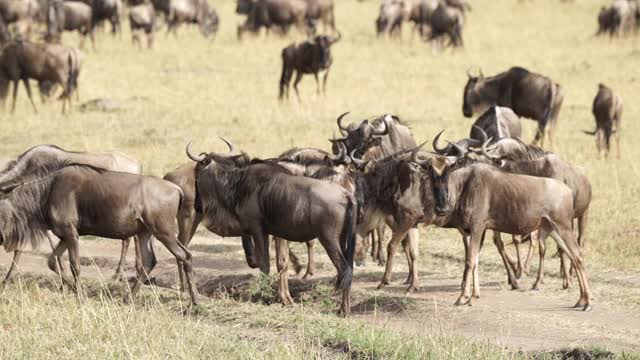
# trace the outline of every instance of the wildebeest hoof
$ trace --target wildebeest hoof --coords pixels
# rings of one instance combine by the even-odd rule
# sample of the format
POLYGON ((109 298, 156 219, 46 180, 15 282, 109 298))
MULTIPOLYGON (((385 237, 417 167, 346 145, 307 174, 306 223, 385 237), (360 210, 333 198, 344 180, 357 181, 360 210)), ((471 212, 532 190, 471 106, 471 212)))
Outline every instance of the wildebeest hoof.
POLYGON ((411 294, 417 292, 418 290, 418 286, 416 285, 412 285, 408 287, 406 291, 407 294, 411 294))
POLYGON ((516 282, 511 282, 511 290, 519 290, 520 288, 518 283, 516 282))
POLYGON ((310 272, 306 272, 304 276, 303 275, 302 279, 309 279, 313 278, 315 274, 311 272, 310 274, 310 272))
POLYGON ((389 282, 387 281, 382 281, 377 287, 376 289, 379 290, 383 288, 388 285, 389 285, 389 282))
POLYGON ((533 291, 540 291, 540 290, 537 284, 535 285, 530 289, 533 291))
POLYGON ((469 299, 466 299, 466 300, 462 297, 460 297, 454 304, 454 306, 461 306, 467 304, 469 301, 469 299))
POLYGON ((381 266, 385 266, 385 261, 383 260, 379 260, 378 262, 378 266, 383 267, 381 266))
POLYGON ((583 309, 584 312, 587 312, 592 310, 592 307, 591 306, 587 304, 587 305, 584 306, 583 309))

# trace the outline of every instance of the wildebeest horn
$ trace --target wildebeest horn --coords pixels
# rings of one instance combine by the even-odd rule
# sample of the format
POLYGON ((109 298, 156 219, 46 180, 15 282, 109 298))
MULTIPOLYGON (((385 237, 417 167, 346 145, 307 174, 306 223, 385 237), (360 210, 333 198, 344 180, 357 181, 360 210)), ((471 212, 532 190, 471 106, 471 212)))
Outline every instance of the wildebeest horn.
POLYGON ((467 69, 466 73, 469 79, 473 78, 473 76, 471 74, 471 68, 467 69))
POLYGON ((205 159, 205 155, 204 154, 200 154, 198 157, 194 156, 191 152, 192 141, 189 141, 189 142, 186 147, 186 153, 189 158, 193 161, 195 162, 199 162, 205 159))
POLYGON ((426 141, 425 141, 414 149, 411 156, 412 161, 422 166, 423 165, 428 162, 426 160, 422 160, 418 158, 418 154, 421 149, 426 143, 426 141))
POLYGON ((336 30, 337 33, 337 37, 334 37, 330 39, 330 44, 334 44, 341 40, 341 38, 342 36, 340 31, 336 30))
POLYGON ((444 148, 438 148, 438 145, 437 145, 440 138, 440 137, 445 130, 442 130, 441 132, 437 134, 435 138, 433 139, 432 146, 435 151, 439 154, 444 154, 447 149, 446 147, 444 148))
POLYGON ((222 141, 226 143, 229 148, 229 153, 228 151, 227 155, 236 154, 236 148, 234 144, 233 144, 229 141, 223 137, 219 137, 222 141))
POLYGON ((355 149, 350 153, 350 157, 351 159, 355 164, 358 168, 364 168, 366 165, 367 163, 368 162, 361 159, 358 159, 355 155, 355 153, 357 149, 355 149))
POLYGON ((348 129, 344 127, 341 123, 342 119, 351 112, 346 112, 342 114, 337 118, 337 124, 342 133, 342 131, 348 131, 348 129))
POLYGON ((382 123, 383 125, 383 129, 381 130, 379 130, 375 128, 373 128, 373 132, 372 135, 383 136, 383 135, 387 135, 389 132, 388 126, 385 120, 383 119, 382 123))
POLYGON ((479 77, 482 78, 484 77, 483 73, 481 68, 479 68, 479 77))
POLYGON ((582 132, 588 135, 592 135, 592 136, 596 134, 596 131, 592 131, 582 130, 582 132))
POLYGON ((486 142, 484 142, 481 148, 481 152, 483 155, 489 159, 498 160, 501 158, 500 156, 492 155, 488 153, 487 147, 488 143, 492 140, 491 139, 490 137, 486 142))
POLYGON ((480 132, 481 139, 481 143, 483 143, 487 141, 488 140, 488 136, 484 130, 480 127, 476 125, 473 125, 473 128, 480 132))

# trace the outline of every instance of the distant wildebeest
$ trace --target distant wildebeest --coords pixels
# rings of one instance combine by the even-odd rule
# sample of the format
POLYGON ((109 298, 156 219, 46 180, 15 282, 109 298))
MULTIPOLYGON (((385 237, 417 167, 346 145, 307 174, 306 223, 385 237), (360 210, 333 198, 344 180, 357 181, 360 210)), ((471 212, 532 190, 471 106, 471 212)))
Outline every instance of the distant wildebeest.
POLYGON ((438 6, 433 12, 430 19, 431 31, 428 38, 430 40, 444 39, 444 36, 448 36, 450 45, 454 47, 459 47, 463 46, 462 30, 463 30, 465 18, 464 14, 464 10, 456 6, 451 6, 444 2, 439 2, 438 6))
POLYGON ((215 9, 211 8, 206 0, 172 0, 170 3, 169 15, 167 21, 168 25, 167 32, 177 32, 178 25, 182 23, 193 24, 197 24, 201 33, 205 38, 216 34, 219 24, 219 18, 215 9))
POLYGON ((32 23, 38 20, 43 9, 41 9, 40 4, 37 0, 0 0, 0 21, 7 26, 11 24, 22 24, 26 29, 25 33, 26 38, 30 38, 32 23))
POLYGON ((544 145, 545 131, 549 123, 549 139, 550 147, 553 148, 553 135, 564 96, 562 87, 547 77, 529 71, 520 67, 512 67, 508 71, 489 77, 468 75, 468 80, 464 88, 462 112, 465 117, 471 117, 475 113, 481 113, 491 106, 501 106, 511 108, 518 116, 532 119, 538 122, 538 129, 534 139, 533 144, 540 142, 540 146, 544 145))
MULTIPOLYGON (((349 112, 340 115, 337 119, 337 124, 344 137, 336 139, 331 139, 333 152, 337 154, 339 149, 338 144, 344 144, 349 154, 358 158, 366 162, 378 160, 401 152, 414 149, 416 147, 416 143, 407 124, 403 123, 398 116, 390 115, 386 115, 378 117, 371 122, 365 120, 359 123, 352 123, 346 126, 342 124, 342 121, 349 112)), ((382 247, 384 239, 384 224, 380 224, 372 238, 372 255, 379 265, 384 265, 384 253, 382 247)))
MULTIPOLYGON (((142 165, 136 160, 126 154, 117 151, 101 153, 79 152, 66 151, 56 146, 50 145, 39 145, 29 149, 8 164, 6 168, 0 172, 0 188, 10 187, 16 183, 35 182, 64 167, 74 165, 84 165, 106 171, 114 171, 142 175, 142 165)), ((123 239, 121 258, 113 278, 121 278, 123 274, 123 269, 126 256, 126 252, 130 239, 123 239)), ((3 282, 6 283, 10 280, 19 261, 22 249, 17 247, 14 252, 14 260, 3 282)))
MULTIPOLYGON (((77 102, 79 99, 79 85, 78 80, 82 66, 84 56, 83 52, 76 48, 53 44, 49 44, 48 51, 58 53, 58 57, 68 57, 70 60, 70 77, 69 81, 72 87, 72 93, 68 94, 71 96, 75 93, 77 102)), ((39 81, 38 84, 42 102, 44 103, 45 99, 49 99, 53 97, 58 86, 58 84, 48 81, 39 81)))
POLYGON ((120 20, 120 15, 122 11, 122 5, 121 0, 91 0, 92 12, 92 18, 93 26, 101 23, 105 21, 109 21, 111 25, 112 34, 116 35, 115 34, 121 31, 120 20))
POLYGON ((80 45, 82 49, 86 36, 90 38, 93 47, 95 50, 94 28, 92 10, 91 6, 81 2, 55 0, 51 0, 47 14, 47 24, 46 37, 47 41, 55 41, 59 42, 64 31, 77 31, 83 36, 80 45))
POLYGON ((580 297, 575 306, 587 311, 591 309, 591 292, 581 250, 575 239, 572 229, 573 211, 573 195, 571 189, 561 182, 554 179, 535 177, 506 173, 487 164, 474 164, 466 166, 457 166, 457 159, 437 156, 427 161, 415 160, 425 168, 432 180, 430 191, 434 194, 436 214, 441 218, 439 222, 458 229, 465 236, 465 265, 461 294, 455 305, 471 304, 472 297, 479 297, 479 279, 478 275, 479 253, 484 232, 488 229, 518 235, 526 235, 538 229, 541 241, 550 235, 554 238, 559 248, 567 254, 576 270, 580 286, 580 297))
POLYGON ((497 106, 492 106, 473 122, 469 137, 484 142, 487 137, 492 139, 494 142, 504 138, 513 138, 520 137, 522 131, 519 117, 510 108, 497 106))
POLYGON ((161 15, 164 19, 165 23, 169 17, 170 11, 170 6, 171 0, 151 0, 151 2, 157 15, 161 15))
POLYGON ((298 86, 304 74, 313 74, 317 85, 317 94, 320 95, 320 86, 318 74, 324 70, 324 75, 322 83, 322 92, 326 94, 326 85, 329 71, 333 61, 331 51, 331 47, 340 40, 341 36, 339 31, 338 36, 334 37, 326 35, 317 35, 312 40, 308 40, 301 43, 293 43, 283 49, 281 53, 282 61, 282 71, 279 86, 279 100, 289 96, 289 85, 294 72, 296 75, 293 86, 299 100, 300 98, 298 86))
POLYGON ((355 228, 357 219, 357 205, 355 200, 345 189, 335 184, 301 176, 292 175, 282 167, 272 162, 254 161, 249 166, 238 167, 231 158, 238 155, 230 144, 230 154, 202 154, 198 156, 191 154, 189 145, 186 151, 192 160, 198 162, 200 167, 197 177, 197 191, 201 200, 204 217, 210 230, 225 236, 250 235, 253 240, 251 252, 255 251, 255 261, 262 272, 269 273, 269 250, 268 235, 276 236, 276 258, 282 274, 279 289, 279 295, 284 304, 291 303, 287 278, 288 251, 286 241, 305 242, 318 238, 338 272, 336 287, 342 290, 341 314, 347 315, 350 310, 350 291, 353 272, 353 259, 355 248, 355 228))
POLYGON ((401 0, 383 0, 380 6, 379 14, 375 22, 377 35, 387 34, 390 36, 401 36, 402 24, 407 15, 407 11, 405 1, 401 0))
POLYGON ((179 242, 176 237, 177 230, 175 219, 182 196, 180 189, 172 183, 157 178, 117 172, 105 172, 88 166, 72 165, 63 168, 33 182, 20 182, 0 190, 0 227, 5 249, 9 251, 22 248, 29 240, 35 247, 44 241, 48 229, 61 240, 49 258, 49 267, 61 275, 62 279, 78 294, 79 289, 80 261, 78 238, 85 235, 90 235, 116 239, 123 239, 137 235, 140 254, 137 263, 137 277, 130 294, 134 297, 157 262, 152 245, 153 236, 159 240, 176 258, 183 265, 190 291, 192 306, 197 304, 196 294, 192 279, 191 255, 179 242), (73 279, 69 279, 58 267, 58 260, 67 249, 73 279))
POLYGON ((155 11, 153 5, 150 3, 144 3, 129 8, 129 16, 130 28, 132 35, 132 43, 137 44, 142 48, 142 44, 140 38, 140 32, 145 32, 147 39, 147 44, 149 49, 152 47, 154 35, 156 20, 155 11))
POLYGON ((281 34, 287 34, 291 26, 295 26, 302 32, 309 34, 313 33, 306 15, 307 3, 303 0, 239 0, 236 11, 248 11, 245 23, 239 26, 237 30, 238 39, 241 39, 244 32, 248 31, 256 33, 263 27, 269 32, 273 26, 279 30, 281 34))
POLYGON ((334 0, 305 0, 306 6, 305 16, 308 22, 311 21, 321 21, 323 24, 324 32, 328 32, 327 31, 329 27, 334 33, 336 30, 334 10, 334 0))
POLYGON ((621 22, 620 14, 616 10, 613 6, 602 6, 598 15, 598 30, 596 34, 597 35, 608 33, 611 38, 618 33, 620 28, 621 22))
POLYGON ((42 82, 46 81, 60 86, 63 90, 61 97, 62 101, 62 112, 65 112, 67 102, 70 104, 75 82, 74 78, 73 59, 69 52, 48 50, 50 46, 60 46, 56 45, 34 43, 27 41, 14 41, 5 46, 0 54, 0 99, 4 105, 8 93, 10 83, 13 81, 12 114, 15 110, 17 92, 20 80, 24 83, 28 96, 34 111, 37 112, 30 88, 29 79, 33 79, 42 82))
POLYGON ((620 149, 620 141, 621 119, 623 108, 623 103, 622 98, 618 95, 613 93, 612 89, 603 84, 598 84, 598 92, 593 102, 592 110, 596 123, 596 131, 582 131, 589 135, 595 135, 596 141, 596 146, 598 153, 598 157, 601 157, 604 152, 604 158, 607 158, 610 150, 610 141, 613 134, 616 140, 617 156, 619 160, 621 154, 620 149))
POLYGON ((431 25, 431 17, 433 13, 438 6, 439 2, 438 0, 414 0, 409 2, 408 16, 408 20, 414 23, 414 28, 422 38, 426 36, 431 25))

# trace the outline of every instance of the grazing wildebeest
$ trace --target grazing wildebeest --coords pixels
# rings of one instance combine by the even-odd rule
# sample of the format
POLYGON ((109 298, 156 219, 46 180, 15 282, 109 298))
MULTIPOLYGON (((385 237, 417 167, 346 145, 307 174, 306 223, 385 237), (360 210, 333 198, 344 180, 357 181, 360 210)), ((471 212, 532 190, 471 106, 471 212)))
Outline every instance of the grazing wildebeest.
POLYGON ((247 166, 239 167, 229 158, 238 155, 230 144, 230 154, 202 154, 198 156, 191 154, 189 145, 186 152, 191 159, 198 162, 200 167, 197 177, 197 191, 201 199, 203 212, 207 227, 216 233, 228 236, 251 235, 257 263, 262 272, 269 273, 269 251, 268 234, 277 237, 276 255, 281 278, 279 289, 279 296, 286 305, 292 302, 288 289, 287 272, 288 260, 287 241, 305 242, 318 238, 338 272, 336 287, 342 290, 341 314, 347 315, 350 310, 350 292, 353 270, 353 257, 355 249, 355 231, 357 212, 356 200, 345 189, 335 184, 306 177, 292 175, 280 166, 272 162, 255 161, 247 166))
POLYGON ((93 27, 105 21, 109 21, 111 25, 112 33, 114 35, 120 31, 120 14, 122 10, 122 5, 121 0, 90 0, 90 4, 92 9, 92 21, 93 27))
POLYGON ((597 35, 608 33, 610 37, 612 37, 617 34, 620 28, 621 22, 620 14, 616 10, 613 6, 602 6, 598 15, 598 30, 596 34, 597 35))
POLYGON ((620 141, 621 119, 623 108, 623 103, 622 98, 618 95, 613 93, 612 89, 603 84, 598 84, 598 92, 593 102, 592 110, 596 123, 596 131, 582 131, 589 135, 595 135, 596 141, 596 145, 599 159, 604 152, 604 157, 607 158, 610 150, 610 139, 613 134, 616 141, 617 154, 618 160, 621 156, 620 147, 620 141))
POLYGON ((237 35, 240 40, 245 31, 258 32, 263 26, 268 31, 273 27, 277 27, 283 35, 287 33, 292 25, 296 26, 299 30, 308 34, 314 33, 310 27, 306 15, 307 3, 303 0, 243 0, 239 1, 237 9, 248 9, 247 18, 244 24, 240 25, 237 30, 237 35))
POLYGON ((282 60, 282 72, 279 84, 279 99, 283 99, 285 95, 288 99, 289 91, 289 85, 294 72, 296 75, 293 86, 297 96, 300 100, 298 85, 304 74, 313 74, 317 85, 317 94, 320 95, 320 85, 318 75, 321 71, 325 71, 322 83, 322 92, 326 94, 326 84, 330 68, 333 61, 331 53, 331 47, 340 40, 341 36, 338 31, 338 37, 333 37, 326 35, 319 35, 310 40, 299 43, 291 44, 283 49, 281 54, 282 60))
POLYGON ((0 194, 0 229, 5 249, 9 251, 22 248, 30 240, 33 246, 38 246, 46 237, 47 229, 61 239, 49 259, 49 267, 61 275, 63 280, 77 293, 79 289, 80 261, 78 237, 88 235, 117 239, 123 239, 137 235, 140 254, 136 267, 137 279, 130 293, 134 296, 157 262, 152 247, 152 236, 159 240, 183 265, 190 291, 192 305, 198 304, 192 280, 191 254, 180 244, 176 237, 177 229, 175 220, 182 197, 180 189, 172 183, 157 178, 117 172, 107 172, 83 165, 67 166, 33 182, 19 182, 3 188, 0 194), (59 258, 68 249, 73 280, 69 279, 57 266, 59 258))
MULTIPOLYGON (((342 125, 342 121, 348 112, 341 115, 337 118, 337 124, 340 131, 346 136, 338 139, 331 139, 333 152, 338 154, 338 144, 342 143, 346 146, 348 153, 366 162, 373 160, 378 160, 392 155, 397 153, 415 148, 416 143, 407 124, 403 123, 397 116, 391 115, 385 115, 377 118, 370 122, 367 119, 359 123, 352 123, 346 126, 342 125)), ((379 265, 384 265, 384 254, 382 249, 382 245, 384 240, 384 224, 380 225, 375 234, 377 236, 372 238, 372 256, 377 260, 379 265)))
POLYGON ((94 50, 95 50, 93 15, 91 6, 82 2, 53 0, 50 1, 47 13, 47 22, 46 39, 49 41, 58 41, 64 31, 78 31, 82 36, 80 47, 82 48, 87 35, 90 39, 94 50))
POLYGON ((407 16, 407 11, 405 2, 402 0, 383 0, 383 1, 380 7, 379 15, 375 22, 377 35, 387 34, 390 36, 400 36, 403 22, 407 16))
POLYGON ((201 33, 205 38, 215 34, 218 28, 219 22, 219 18, 215 9, 209 7, 207 0, 172 0, 170 3, 169 16, 167 20, 168 25, 167 32, 173 31, 176 34, 178 25, 182 23, 193 24, 197 24, 201 33))
MULTIPOLYGON (((535 146, 520 143, 520 147, 513 147, 507 151, 500 152, 496 145, 493 152, 487 150, 486 144, 481 147, 481 152, 485 158, 492 160, 500 169, 512 173, 540 177, 551 178, 561 182, 571 189, 573 197, 573 218, 577 219, 577 228, 578 232, 577 241, 578 245, 584 249, 585 245, 585 235, 592 192, 590 181, 581 169, 565 161, 556 154, 545 151, 535 146)), ((561 272, 563 276, 563 288, 568 288, 570 279, 569 272, 569 267, 561 249, 562 260, 561 265, 561 272)), ((537 290, 543 279, 543 260, 545 252, 544 244, 542 242, 539 249, 541 261, 536 282, 532 288, 537 290)), ((524 266, 520 265, 520 258, 518 248, 518 243, 516 243, 517 259, 518 263, 517 268, 520 274, 523 268, 527 269, 532 254, 531 247, 524 266)), ((508 259, 514 269, 514 261, 508 259)))
POLYGON ((497 106, 491 106, 488 110, 481 115, 473 124, 469 136, 472 139, 480 140, 483 144, 488 138, 492 138, 494 142, 504 138, 513 138, 520 137, 522 131, 519 117, 509 108, 497 106))
POLYGON ((137 44, 142 48, 142 44, 140 38, 140 32, 146 33, 148 49, 152 49, 156 20, 154 6, 150 3, 144 3, 129 8, 129 19, 132 36, 132 43, 137 44))
POLYGON ((305 0, 306 4, 306 10, 305 15, 308 20, 315 21, 319 20, 323 23, 324 31, 327 32, 327 28, 331 28, 334 33, 336 31, 334 9, 334 0, 305 0))
MULTIPOLYGON (((84 54, 79 49, 52 44, 51 44, 46 48, 51 52, 57 52, 59 57, 67 57, 71 59, 70 68, 70 77, 69 81, 72 87, 72 92, 76 94, 76 100, 79 100, 79 87, 78 80, 84 58, 84 54)), ((42 102, 44 103, 46 98, 47 99, 51 98, 54 94, 57 88, 57 84, 49 81, 39 81, 38 84, 42 102)), ((69 96, 73 95, 71 92, 69 96)))
POLYGON ((455 305, 470 304, 473 297, 479 297, 478 257, 484 231, 489 229, 516 235, 526 235, 538 229, 541 241, 551 234, 558 246, 569 256, 576 271, 580 285, 580 297, 576 305, 586 311, 591 310, 591 291, 580 248, 576 241, 572 230, 573 208, 573 195, 571 189, 561 182, 554 179, 528 176, 508 173, 486 164, 474 164, 466 166, 457 166, 457 160, 437 155, 428 161, 415 160, 424 167, 432 180, 431 189, 435 203, 435 212, 440 218, 439 223, 456 228, 464 235, 465 255, 465 265, 461 294, 455 305))
MULTIPOLYGON (((0 172, 0 188, 11 187, 14 183, 35 181, 66 166, 77 165, 84 165, 106 171, 114 171, 142 175, 142 165, 136 160, 126 154, 117 151, 102 153, 78 152, 66 151, 54 145, 38 145, 28 150, 9 163, 7 167, 0 172)), ((123 242, 120 261, 113 278, 122 278, 123 268, 130 239, 126 238, 123 242)), ((14 260, 3 282, 6 283, 10 280, 21 255, 21 249, 15 249, 14 260)))
POLYGON ((468 73, 468 80, 464 88, 462 112, 465 117, 471 117, 475 113, 481 113, 491 106, 501 106, 511 108, 518 116, 532 119, 538 122, 538 129, 533 142, 535 144, 544 145, 545 130, 549 122, 549 139, 550 147, 553 148, 553 135, 564 96, 561 86, 549 78, 520 67, 512 67, 508 71, 489 77, 485 77, 481 74, 477 76, 472 76, 468 73))
POLYGON ((465 11, 456 6, 451 6, 444 2, 439 2, 438 6, 432 13, 430 18, 431 32, 428 38, 430 40, 444 39, 444 36, 448 36, 450 45, 454 47, 459 47, 463 46, 462 32, 465 19, 464 12, 465 11))
POLYGON ((13 82, 12 113, 15 111, 15 107, 18 87, 21 80, 24 84, 33 109, 37 113, 28 79, 34 79, 40 82, 47 81, 61 86, 63 90, 61 97, 62 101, 62 112, 65 113, 67 101, 70 104, 74 83, 73 58, 68 52, 58 51, 48 51, 48 47, 59 45, 41 44, 18 40, 10 43, 3 48, 0 54, 0 98, 3 104, 8 94, 10 82, 13 82))

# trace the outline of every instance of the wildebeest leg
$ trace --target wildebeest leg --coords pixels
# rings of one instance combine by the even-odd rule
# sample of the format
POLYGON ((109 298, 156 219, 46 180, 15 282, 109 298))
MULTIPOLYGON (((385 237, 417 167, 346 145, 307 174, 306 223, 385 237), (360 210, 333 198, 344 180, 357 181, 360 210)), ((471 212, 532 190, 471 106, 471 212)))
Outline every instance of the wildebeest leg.
POLYGON ((185 246, 180 243, 174 233, 163 229, 154 231, 154 236, 175 256, 176 260, 180 262, 184 271, 191 298, 191 305, 193 306, 197 305, 197 296, 195 287, 193 283, 192 262, 192 256, 185 246))
POLYGON ((48 259, 48 265, 49 269, 59 275, 62 280, 65 284, 71 288, 73 288, 73 282, 65 273, 62 269, 61 263, 59 258, 67 249, 67 244, 65 240, 61 238, 61 240, 55 248, 51 254, 48 259))
POLYGON ((544 259, 546 251, 546 239, 549 234, 549 230, 540 228, 538 231, 539 256, 539 265, 537 278, 531 290, 539 290, 539 285, 544 284, 544 259))
POLYGON ((317 72, 314 72, 314 77, 316 84, 317 92, 317 96, 321 95, 320 94, 320 84, 317 72))
MULTIPOLYGON (((409 241, 410 241, 408 234, 402 241, 402 245, 407 261, 408 268, 411 269, 413 259, 410 253, 411 252, 410 245, 409 241)), ((412 281, 412 272, 410 271, 409 270, 407 278, 403 284, 407 285, 411 283, 412 281)))
POLYGON ((80 265, 79 246, 77 234, 75 234, 75 229, 73 229, 71 234, 61 237, 61 241, 66 243, 68 248, 69 261, 70 265, 71 273, 73 277, 73 284, 72 288, 76 295, 78 299, 80 299, 81 293, 80 283, 79 279, 80 273, 80 265))
POLYGON ((516 253, 517 261, 517 267, 515 270, 515 275, 516 279, 520 279, 522 277, 523 271, 523 265, 521 256, 520 251, 521 237, 518 235, 512 235, 512 242, 514 245, 516 253))
POLYGON ((143 284, 149 279, 149 275, 157 263, 152 244, 152 235, 150 231, 147 230, 137 235, 137 241, 135 241, 136 253, 136 276, 133 287, 131 288, 130 297, 126 299, 132 302, 143 284))
POLYGON ((337 271, 336 285, 336 289, 338 289, 343 281, 348 281, 348 286, 344 286, 342 290, 342 299, 340 313, 345 316, 349 314, 351 306, 350 303, 351 279, 352 273, 347 274, 348 266, 345 258, 345 254, 343 254, 341 249, 339 235, 333 239, 329 235, 333 234, 322 234, 318 239, 325 249, 330 259, 337 271), (349 279, 345 279, 348 275, 349 279))
POLYGON ((544 142, 545 132, 546 122, 541 120, 538 124, 538 128, 537 129, 536 134, 532 143, 534 145, 538 145, 538 142, 540 147, 544 147, 544 142))
POLYGON ((380 283, 376 289, 380 289, 387 285, 389 285, 393 266, 393 258, 397 249, 397 247, 400 243, 405 237, 411 228, 411 225, 408 226, 395 228, 387 248, 387 259, 385 271, 382 279, 380 283))
POLYGON ((32 93, 30 85, 29 80, 25 78, 23 81, 27 94, 33 109, 35 114, 39 113, 38 112, 37 109, 33 100, 32 93))
POLYGON ((19 79, 13 82, 14 87, 13 88, 13 93, 12 102, 11 113, 13 114, 15 111, 17 95, 19 83, 19 79))
POLYGON ((298 83, 299 84, 303 75, 301 71, 296 71, 296 78, 295 78, 293 86, 297 96, 298 100, 302 100, 300 98, 298 87, 298 83))
POLYGON ((465 256, 465 266, 463 278, 463 287, 461 295, 455 303, 455 305, 471 304, 471 289, 473 278, 474 278, 473 273, 477 265, 481 241, 484 229, 477 227, 471 229, 469 243, 465 256))
POLYGON ((384 224, 381 224, 376 227, 377 248, 376 246, 377 252, 375 258, 378 262, 379 267, 380 266, 384 266, 385 264, 385 258, 383 249, 385 237, 386 227, 384 224))
POLYGON ((315 266, 314 253, 313 249, 315 244, 315 240, 311 240, 306 243, 307 247, 308 257, 308 261, 306 274, 303 277, 303 279, 307 279, 313 277, 315 274, 315 266))
POLYGON ((289 259, 288 255, 289 251, 288 246, 288 242, 280 238, 274 236, 276 253, 276 261, 277 269, 279 276, 279 281, 278 292, 280 299, 284 305, 293 305, 293 300, 290 294, 288 286, 288 267, 289 259))
POLYGON ((289 248, 288 252, 289 254, 289 260, 291 264, 292 264, 297 275, 302 271, 303 267, 298 256, 292 251, 290 247, 289 248))
POLYGON ((576 269, 577 277, 579 282, 581 295, 579 300, 574 307, 582 307, 584 312, 591 310, 590 299, 591 301, 591 293, 588 278, 585 271, 583 259, 581 255, 581 251, 574 237, 572 229, 568 226, 558 226, 556 230, 551 233, 552 236, 562 250, 568 255, 576 269))
POLYGON ((415 228, 410 229, 405 239, 407 242, 407 247, 408 251, 406 253, 409 264, 409 271, 410 283, 407 289, 407 293, 414 293, 419 289, 419 285, 417 267, 418 246, 419 238, 419 232, 416 226, 415 228))
POLYGON ((529 247, 526 259, 523 266, 523 270, 524 274, 528 275, 529 273, 530 266, 533 255, 534 242, 538 242, 538 231, 535 231, 528 235, 529 237, 529 247))
POLYGON ((118 266, 113 276, 113 279, 122 281, 126 279, 126 278, 123 273, 123 268, 126 261, 126 257, 128 250, 131 238, 126 238, 122 240, 121 250, 121 254, 118 266))
POLYGON ((513 291, 519 289, 519 286, 515 277, 513 273, 515 265, 510 262, 513 261, 509 259, 504 248, 504 244, 501 238, 500 232, 496 231, 493 231, 494 239, 494 243, 503 261, 508 277, 508 283, 511 287, 513 291))
POLYGON ((257 264, 261 272, 265 274, 269 274, 270 270, 269 248, 268 235, 264 233, 263 229, 259 226, 255 226, 252 232, 252 237, 254 242, 256 253, 256 258, 257 264))
POLYGON ((571 263, 566 253, 563 251, 559 249, 558 251, 561 265, 560 270, 563 280, 562 288, 564 289, 568 289, 571 285, 571 277, 570 273, 571 263))
POLYGON ((329 73, 330 68, 327 68, 323 77, 322 91, 324 95, 325 93, 326 95, 326 86, 329 73))
POLYGON ((0 288, 4 288, 12 279, 15 270, 22 254, 22 250, 15 250, 14 253, 13 259, 10 267, 0 287, 0 288))
MULTIPOLYGON (((187 249, 202 219, 202 214, 198 213, 193 210, 193 203, 186 204, 184 202, 178 212, 178 229, 179 227, 178 239, 187 249)), ((184 280, 185 275, 184 273, 182 264, 177 263, 179 278, 179 291, 185 291, 184 280)), ((247 258, 248 264, 250 258, 253 262, 252 248, 248 250, 245 248, 245 254, 251 254, 247 258)), ((251 242, 251 238, 249 236, 247 241, 251 242)), ((244 236, 243 238, 243 248, 244 246, 244 236)))

